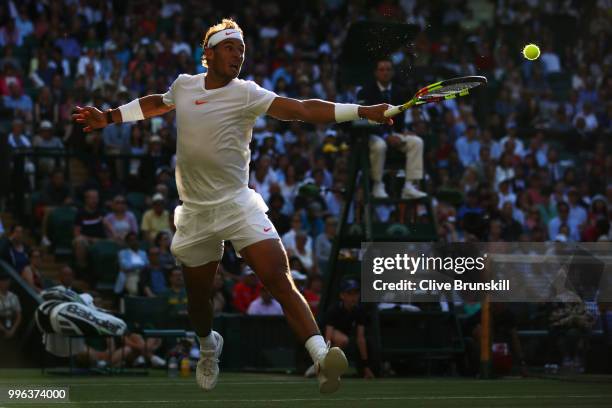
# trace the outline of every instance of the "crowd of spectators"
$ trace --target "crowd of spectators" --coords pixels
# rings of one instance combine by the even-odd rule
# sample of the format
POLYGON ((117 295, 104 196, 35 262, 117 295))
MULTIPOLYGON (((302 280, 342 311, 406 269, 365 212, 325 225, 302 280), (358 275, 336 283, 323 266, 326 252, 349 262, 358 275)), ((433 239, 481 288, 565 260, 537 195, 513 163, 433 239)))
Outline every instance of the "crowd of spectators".
MULTIPOLYGON (((24 151, 68 151, 84 164, 90 177, 78 186, 66 179, 68 159, 26 157, 12 162, 13 184, 0 193, 0 204, 10 209, 17 183, 25 192, 40 193, 33 226, 42 246, 55 244, 47 235, 47 216, 55 207, 70 206, 77 208, 73 244, 74 268, 80 278, 89 280, 88 248, 100 240, 113 240, 122 246, 115 292, 153 296, 173 290, 180 304, 180 283, 173 282, 174 263, 169 248, 178 196, 174 176, 176 127, 173 113, 145 121, 111 126, 87 135, 69 119, 74 105, 93 105, 104 110, 143 95, 164 92, 179 73, 202 73, 200 43, 208 26, 231 14, 245 31, 246 53, 241 78, 250 79, 282 96, 354 103, 360 86, 343 82, 339 74, 341 50, 351 23, 368 20, 416 24, 421 29, 413 40, 390 55, 399 81, 412 90, 435 78, 436 71, 446 76, 476 74, 488 76, 489 86, 475 97, 450 101, 406 114, 406 127, 425 141, 425 180, 422 187, 432 199, 441 240, 609 241, 612 197, 612 156, 608 139, 612 128, 612 89, 609 15, 604 1, 524 1, 494 0, 433 2, 422 0, 333 0, 286 2, 267 1, 223 2, 172 1, 129 2, 96 0, 8 0, 0 5, 0 85, 2 120, 0 151, 9 149, 15 156, 24 151), (537 41, 543 50, 539 61, 530 62, 520 58, 521 45, 537 41), (131 193, 143 194, 142 204, 128 200, 131 193)), ((343 202, 341 189, 347 183, 352 130, 346 127, 285 123, 261 116, 253 132, 250 186, 263 196, 288 253, 292 271, 305 277, 315 307, 343 202), (315 194, 304 194, 304 185, 315 185, 315 194)), ((247 312, 253 299, 271 308, 256 279, 244 271, 228 243, 215 299, 215 310, 247 312)), ((19 227, 10 229, 10 259, 34 286, 38 284, 37 250, 29 253, 21 242, 19 227)), ((379 207, 375 213, 376 222, 396 221, 395 209, 379 207)), ((361 220, 359 205, 351 211, 351 221, 361 220)))

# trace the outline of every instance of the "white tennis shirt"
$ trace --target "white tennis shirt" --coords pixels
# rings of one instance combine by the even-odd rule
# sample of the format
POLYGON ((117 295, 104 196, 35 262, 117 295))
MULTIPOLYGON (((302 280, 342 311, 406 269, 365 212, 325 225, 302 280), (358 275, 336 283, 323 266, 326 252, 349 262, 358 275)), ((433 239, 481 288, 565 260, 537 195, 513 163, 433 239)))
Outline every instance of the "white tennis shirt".
POLYGON ((177 128, 177 152, 176 179, 180 199, 187 205, 198 206, 208 206, 231 200, 248 187, 250 152, 249 146, 255 121, 258 116, 266 113, 273 100, 277 97, 275 93, 262 88, 252 81, 233 79, 225 87, 209 90, 205 88, 204 81, 206 74, 193 75, 181 74, 172 84, 163 97, 164 104, 175 105, 177 128))

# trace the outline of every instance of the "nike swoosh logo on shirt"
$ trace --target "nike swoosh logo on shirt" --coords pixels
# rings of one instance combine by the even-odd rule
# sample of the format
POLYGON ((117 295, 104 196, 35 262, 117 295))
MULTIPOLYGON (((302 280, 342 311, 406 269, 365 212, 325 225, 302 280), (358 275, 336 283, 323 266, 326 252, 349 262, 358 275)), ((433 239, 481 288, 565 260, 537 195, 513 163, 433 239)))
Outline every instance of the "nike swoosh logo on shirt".
POLYGON ((271 227, 266 227, 268 228, 264 228, 264 232, 267 232, 271 230, 271 227))
POLYGON ((208 101, 202 100, 196 100, 195 103, 197 105, 201 105, 207 103, 208 103, 208 101))

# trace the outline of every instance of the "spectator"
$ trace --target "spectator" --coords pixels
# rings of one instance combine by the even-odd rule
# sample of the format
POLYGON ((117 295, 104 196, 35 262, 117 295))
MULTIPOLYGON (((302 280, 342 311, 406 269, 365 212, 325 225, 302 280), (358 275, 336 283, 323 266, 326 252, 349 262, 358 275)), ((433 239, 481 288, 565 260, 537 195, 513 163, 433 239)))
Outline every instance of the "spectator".
POLYGON ((141 224, 141 228, 144 239, 150 242, 154 242, 156 236, 161 232, 169 233, 171 230, 169 213, 164 207, 164 198, 160 193, 156 193, 152 199, 152 208, 146 211, 143 215, 141 224))
POLYGON ((313 255, 312 246, 307 245, 308 239, 309 238, 306 232, 302 230, 297 232, 295 236, 295 247, 291 249, 287 249, 287 253, 289 257, 297 257, 308 273, 308 274, 315 269, 316 269, 313 255))
POLYGON ((42 255, 41 251, 37 249, 33 249, 30 254, 30 264, 23 268, 21 272, 21 276, 24 280, 32 289, 38 293, 42 291, 44 287, 43 276, 40 269, 42 262, 42 255))
POLYGON ((578 190, 574 187, 570 187, 567 194, 568 200, 568 204, 570 209, 569 216, 570 223, 577 225, 581 229, 584 227, 587 221, 587 212, 580 202, 580 196, 578 190))
POLYGON ((303 293, 304 297, 308 303, 313 313, 316 317, 318 314, 322 287, 323 283, 320 275, 311 275, 308 279, 307 286, 304 288, 303 293))
POLYGON ((272 296, 265 288, 262 288, 258 297, 251 302, 247 310, 246 315, 266 315, 270 316, 274 315, 279 316, 283 315, 283 310, 281 306, 272 296))
POLYGON ((170 309, 171 316, 180 320, 187 319, 187 311, 188 303, 187 294, 184 283, 183 275, 180 267, 176 267, 170 271, 168 280, 169 286, 167 290, 162 294, 167 298, 170 309))
POLYGON ((273 185, 277 185, 278 181, 271 167, 271 157, 264 155, 259 158, 254 171, 250 175, 249 183, 252 188, 259 193, 266 202, 269 202, 270 194, 270 190, 273 185))
POLYGON ((115 294, 121 294, 125 292, 134 296, 139 294, 139 287, 142 271, 149 266, 149 261, 146 252, 139 248, 139 244, 136 233, 129 231, 125 237, 127 248, 120 251, 118 255, 119 263, 119 272, 115 283, 114 290, 115 294))
POLYGON ((332 249, 333 241, 336 236, 338 223, 336 217, 328 216, 325 221, 325 227, 324 232, 318 235, 314 243, 314 255, 317 266, 321 274, 325 276, 327 272, 327 263, 330 257, 332 249))
MULTIPOLYGON (((282 242, 284 246, 287 251, 295 251, 296 247, 296 238, 297 232, 303 230, 302 225, 302 218, 300 214, 296 212, 292 215, 291 220, 291 229, 281 237, 282 242)), ((312 244, 311 239, 308 235, 307 237, 307 241, 305 245, 307 247, 311 247, 312 244)))
POLYGON ((148 251, 149 264, 143 271, 140 283, 143 289, 141 291, 145 296, 152 297, 158 296, 167 291, 166 272, 160 262, 160 250, 156 247, 151 247, 148 251))
POLYGON ((112 212, 108 214, 104 217, 104 223, 108 237, 122 243, 126 241, 126 234, 131 233, 138 234, 138 226, 136 218, 132 212, 127 209, 127 203, 125 197, 118 195, 113 199, 112 212))
POLYGON ((84 192, 84 206, 78 209, 75 221, 73 246, 76 266, 83 273, 87 266, 87 250, 91 244, 106 237, 103 220, 103 215, 99 208, 99 192, 93 189, 84 192))
POLYGON ((480 147, 481 147, 480 143, 477 139, 476 131, 477 129, 475 125, 470 125, 467 129, 465 135, 461 137, 456 141, 455 146, 459 156, 461 162, 464 167, 467 167, 477 163, 479 156, 480 147))
POLYGON ((215 275, 213 290, 212 300, 213 304, 213 315, 216 316, 224 312, 228 311, 231 304, 231 294, 227 292, 225 284, 225 271, 222 265, 219 265, 218 271, 215 275))
POLYGON ((43 237, 41 243, 43 246, 47 246, 51 245, 47 232, 48 230, 48 217, 57 207, 70 205, 72 202, 72 191, 70 187, 65 181, 63 170, 55 169, 51 174, 50 179, 44 188, 41 194, 41 201, 39 209, 42 214, 42 225, 41 232, 43 237))
POLYGON ((30 252, 24 242, 24 231, 22 225, 16 224, 10 227, 8 243, 3 250, 2 259, 12 266, 17 273, 21 273, 24 268, 29 265, 30 261, 28 253, 30 252))
POLYGON ((79 293, 79 290, 73 286, 75 279, 74 273, 72 269, 69 265, 63 265, 60 269, 60 271, 58 275, 57 284, 61 286, 66 289, 72 290, 79 293))
MULTIPOLYGON (((64 148, 63 144, 59 137, 53 135, 53 124, 47 120, 43 120, 40 126, 39 135, 35 136, 33 142, 33 146, 41 151, 41 153, 60 153, 64 148), (45 152, 47 150, 50 152, 45 152)), ((57 159, 50 157, 43 157, 39 162, 39 168, 46 173, 50 173, 52 169, 56 167, 57 159)))
POLYGON ((560 232, 561 227, 565 225, 569 228, 569 235, 566 236, 573 241, 579 241, 579 227, 576 221, 569 219, 569 205, 564 202, 557 202, 557 216, 550 220, 548 224, 548 233, 550 240, 557 236, 560 232))
POLYGON ((0 275, 0 334, 2 341, 0 350, 5 350, 7 345, 6 341, 9 340, 14 339, 16 334, 19 329, 22 320, 21 305, 17 296, 9 290, 11 282, 9 275, 8 275, 3 272, 0 275))
POLYGON ((269 200, 269 205, 270 209, 267 214, 270 220, 271 220, 280 236, 282 236, 289 231, 290 227, 290 218, 282 212, 283 208, 285 204, 285 200, 280 193, 272 193, 269 200))
POLYGON ((159 250, 159 257, 160 263, 163 269, 168 272, 176 266, 176 261, 170 250, 171 243, 171 239, 170 235, 166 232, 159 232, 155 238, 154 244, 159 250))
POLYGON ((17 118, 22 118, 25 122, 30 123, 33 117, 33 104, 31 98, 23 92, 17 83, 14 82, 9 85, 9 94, 4 96, 3 97, 4 108, 9 109, 13 111, 13 116, 17 118))
POLYGON ((234 285, 232 299, 234 308, 237 312, 246 313, 251 302, 259 296, 262 286, 254 272, 249 266, 245 266, 241 280, 234 285))

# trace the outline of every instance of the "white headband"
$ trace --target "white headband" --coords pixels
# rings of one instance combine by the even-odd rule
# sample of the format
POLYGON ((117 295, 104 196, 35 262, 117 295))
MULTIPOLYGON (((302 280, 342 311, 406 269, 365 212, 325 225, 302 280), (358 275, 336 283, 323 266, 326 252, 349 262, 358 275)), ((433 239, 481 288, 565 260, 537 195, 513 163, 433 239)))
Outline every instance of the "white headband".
POLYGON ((242 35, 239 30, 235 29, 225 29, 210 36, 207 43, 206 47, 209 48, 216 46, 220 42, 226 39, 230 39, 231 38, 240 40, 244 45, 244 41, 242 35))

